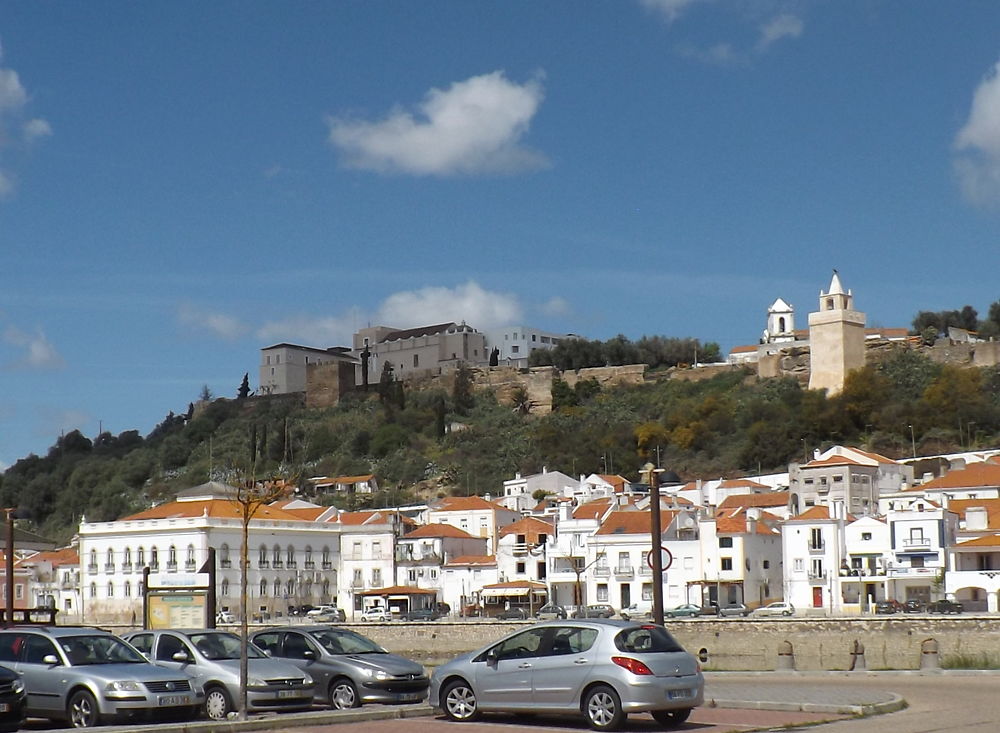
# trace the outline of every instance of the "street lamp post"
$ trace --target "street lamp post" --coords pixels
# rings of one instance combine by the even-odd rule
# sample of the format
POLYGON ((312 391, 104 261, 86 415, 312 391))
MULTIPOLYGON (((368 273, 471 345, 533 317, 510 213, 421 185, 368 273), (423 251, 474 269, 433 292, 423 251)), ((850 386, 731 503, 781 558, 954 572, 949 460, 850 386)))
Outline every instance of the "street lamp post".
POLYGON ((908 425, 911 435, 911 442, 912 456, 915 460, 916 456, 915 441, 915 437, 914 428, 912 424, 908 425))
POLYGON ((652 588, 653 592, 653 622, 660 625, 664 624, 663 611, 663 598, 662 577, 663 569, 661 548, 662 536, 660 505, 659 481, 658 474, 664 470, 657 468, 651 463, 646 463, 642 471, 647 475, 650 492, 651 532, 651 546, 650 562, 653 578, 652 588))

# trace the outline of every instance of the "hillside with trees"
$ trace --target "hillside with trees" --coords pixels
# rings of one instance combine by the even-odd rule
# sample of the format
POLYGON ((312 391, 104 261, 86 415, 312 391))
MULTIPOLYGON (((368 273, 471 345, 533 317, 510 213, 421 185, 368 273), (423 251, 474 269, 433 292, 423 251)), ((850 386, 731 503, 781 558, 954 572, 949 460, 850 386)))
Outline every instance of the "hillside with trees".
POLYGON ((145 437, 135 431, 87 437, 76 431, 63 435, 44 456, 31 455, 16 462, 0 478, 2 504, 29 510, 37 532, 67 541, 81 520, 111 520, 170 498, 175 491, 213 479, 226 481, 245 468, 250 433, 259 447, 258 473, 294 475, 304 491, 307 477, 375 473, 383 490, 379 495, 337 499, 357 508, 364 502, 379 506, 452 494, 497 494, 513 473, 531 474, 546 467, 573 475, 614 472, 635 479, 638 467, 654 456, 686 480, 785 470, 788 463, 834 443, 850 443, 896 457, 1000 444, 1000 368, 975 369, 936 364, 916 351, 898 348, 850 376, 842 394, 829 398, 823 392, 809 391, 793 378, 758 380, 751 371, 736 370, 702 381, 671 379, 666 371, 652 371, 645 385, 603 389, 595 382, 579 382, 573 390, 557 380, 552 390, 562 390, 551 415, 534 415, 525 403, 500 404, 493 393, 473 390, 469 369, 460 369, 449 392, 439 387, 410 390, 387 371, 369 393, 352 393, 333 409, 306 410, 299 395, 249 397, 241 384, 236 398, 206 400, 178 415, 170 413, 145 437))

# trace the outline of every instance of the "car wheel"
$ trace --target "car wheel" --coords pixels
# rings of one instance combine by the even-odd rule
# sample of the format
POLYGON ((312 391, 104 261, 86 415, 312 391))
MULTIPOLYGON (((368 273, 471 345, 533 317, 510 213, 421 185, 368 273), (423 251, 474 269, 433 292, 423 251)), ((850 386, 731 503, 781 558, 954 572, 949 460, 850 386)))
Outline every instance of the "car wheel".
POLYGON ((92 694, 83 690, 76 692, 70 697, 67 708, 67 716, 72 727, 77 728, 88 728, 97 726, 99 722, 99 712, 96 700, 92 694))
POLYGON ((332 683, 329 692, 329 702, 334 709, 340 710, 360 707, 360 701, 356 687, 348 678, 338 678, 332 683))
POLYGON ((619 696, 611 687, 604 685, 599 685, 590 689, 584 697, 582 707, 583 712, 589 726, 594 730, 613 731, 621 727, 626 717, 619 696))
POLYGON ((475 692, 465 680, 457 680, 448 684, 444 689, 441 696, 441 706, 446 716, 453 721, 460 722, 472 721, 480 717, 475 692))
POLYGON ((687 720, 692 710, 690 707, 685 709, 652 711, 651 714, 654 719, 663 726, 670 727, 676 726, 681 724, 687 720))
POLYGON ((630 620, 630 616, 629 615, 625 613, 621 613, 620 615, 622 619, 627 621, 630 620))
POLYGON ((783 614, 784 616, 789 617, 793 614, 792 613, 791 611, 784 611, 783 614))
POLYGON ((215 720, 223 720, 227 719, 229 713, 234 708, 228 692, 223 687, 215 686, 206 690, 204 708, 206 716, 210 719, 215 720))

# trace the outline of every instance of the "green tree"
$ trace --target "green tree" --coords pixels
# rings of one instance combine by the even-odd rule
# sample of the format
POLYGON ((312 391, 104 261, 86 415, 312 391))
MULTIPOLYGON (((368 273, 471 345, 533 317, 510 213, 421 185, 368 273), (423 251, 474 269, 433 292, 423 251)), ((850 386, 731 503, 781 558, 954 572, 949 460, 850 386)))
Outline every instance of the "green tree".
POLYGON ((474 405, 473 378, 472 370, 464 362, 460 362, 455 372, 452 393, 452 399, 455 411, 462 415, 467 415, 474 405))
POLYGON ((237 398, 241 400, 245 399, 249 396, 250 392, 249 381, 249 376, 246 372, 243 377, 242 381, 238 389, 237 398))

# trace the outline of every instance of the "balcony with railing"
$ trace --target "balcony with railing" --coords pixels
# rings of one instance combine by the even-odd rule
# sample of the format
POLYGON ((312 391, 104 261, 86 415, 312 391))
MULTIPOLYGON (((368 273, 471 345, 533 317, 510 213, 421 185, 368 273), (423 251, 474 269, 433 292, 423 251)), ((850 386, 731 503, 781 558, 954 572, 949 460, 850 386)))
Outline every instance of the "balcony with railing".
POLYGON ((259 559, 258 562, 258 568, 261 569, 268 569, 270 565, 269 561, 265 559, 259 559))
POLYGON ((97 563, 89 563, 87 569, 89 574, 97 574, 99 569, 97 563))
POLYGON ((288 569, 296 569, 298 564, 296 560, 288 560, 286 564, 288 569))
POLYGON ((611 573, 610 567, 606 566, 600 566, 600 565, 593 568, 593 573, 594 577, 601 578, 606 578, 610 577, 611 573))
POLYGON ((614 574, 616 578, 627 578, 625 579, 633 578, 635 575, 634 569, 630 566, 619 566, 614 569, 614 574))
POLYGON ((810 542, 808 545, 808 549, 811 554, 820 554, 824 553, 826 549, 826 545, 825 541, 821 541, 817 542, 810 542))
POLYGON ((115 571, 115 567, 114 563, 106 563, 104 566, 104 572, 107 574, 113 574, 115 571))
POLYGON ((176 561, 168 561, 166 564, 166 572, 177 572, 178 568, 178 565, 176 561))
POLYGON ((185 571, 190 572, 195 572, 197 568, 197 563, 193 560, 188 560, 185 564, 185 571))
POLYGON ((272 563, 272 567, 275 569, 281 569, 283 568, 283 564, 282 560, 278 559, 274 559, 272 563))
POLYGON ((517 543, 512 546, 512 554, 515 556, 523 556, 528 554, 530 550, 530 545, 527 543, 517 543))
POLYGON ((364 580, 360 578, 353 578, 351 582, 351 589, 362 589, 365 587, 364 580))
POLYGON ((931 551, 931 539, 928 537, 910 537, 902 540, 902 547, 904 551, 931 551))
POLYGON ((310 560, 306 560, 305 562, 304 560, 304 569, 307 570, 314 570, 316 566, 315 562, 310 560))
POLYGON ((328 570, 332 569, 333 566, 331 561, 323 561, 321 564, 321 569, 324 570, 328 570))
POLYGON ((810 583, 820 583, 826 581, 827 575, 826 571, 809 571, 808 578, 810 583))
POLYGON ((219 560, 219 566, 222 568, 230 568, 232 565, 231 559, 226 558, 219 560))
POLYGON ((652 569, 645 564, 641 564, 638 569, 638 575, 641 577, 648 577, 652 576, 652 569))
POLYGON ((131 574, 133 569, 132 563, 123 563, 121 567, 121 572, 124 574, 131 574))

